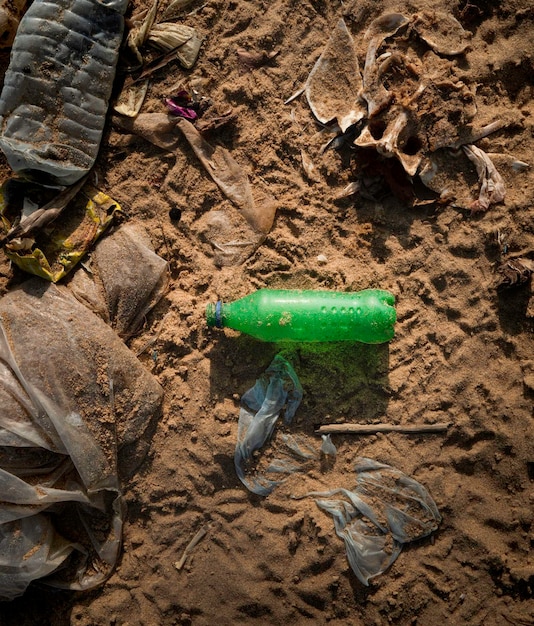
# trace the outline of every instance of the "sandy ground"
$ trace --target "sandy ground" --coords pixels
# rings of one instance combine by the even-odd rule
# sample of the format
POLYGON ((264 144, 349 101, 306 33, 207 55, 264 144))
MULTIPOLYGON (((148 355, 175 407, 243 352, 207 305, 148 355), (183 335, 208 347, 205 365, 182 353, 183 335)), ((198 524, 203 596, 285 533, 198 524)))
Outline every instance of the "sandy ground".
MULTIPOLYGON (((54 592, 35 586, 21 599, 0 606, 0 625, 107 625, 356 624, 526 625, 534 623, 532 399, 534 395, 533 319, 534 303, 530 286, 496 292, 496 269, 505 257, 533 257, 533 168, 518 172, 506 165, 515 159, 534 165, 533 42, 534 12, 528 0, 496 2, 439 0, 431 5, 457 17, 473 37, 467 53, 447 61, 450 80, 461 80, 476 96, 475 127, 503 119, 505 127, 477 144, 487 152, 510 156, 499 169, 506 183, 506 201, 474 214, 465 201, 478 198, 477 176, 468 159, 455 161, 456 173, 465 187, 463 200, 410 205, 383 182, 380 193, 334 198, 359 172, 349 151, 319 151, 325 141, 303 96, 283 105, 303 84, 338 20, 343 16, 361 54, 361 34, 382 11, 398 11, 408 16, 428 6, 423 0, 342 2, 319 0, 210 0, 182 20, 206 36, 195 68, 185 72, 176 62, 154 74, 143 112, 164 112, 162 98, 190 79, 222 109, 231 107, 237 116, 233 126, 214 131, 209 140, 228 149, 256 185, 266 187, 277 201, 275 224, 261 246, 240 266, 216 267, 205 216, 234 210, 185 143, 169 153, 139 138, 124 147, 120 131, 109 125, 97 164, 100 187, 123 205, 128 220, 144 225, 157 252, 169 263, 170 289, 130 345, 135 351, 155 337, 153 345, 140 358, 165 389, 164 408, 145 463, 123 487, 128 508, 122 559, 104 587, 87 593, 54 592), (203 313, 206 302, 234 298, 262 287, 353 290, 382 287, 396 294, 398 318, 395 339, 385 346, 337 345, 314 350, 298 345, 293 360, 305 392, 293 428, 315 442, 314 425, 328 422, 451 423, 446 434, 409 436, 396 433, 367 436, 335 435, 338 456, 333 469, 295 476, 265 499, 248 493, 236 477, 233 462, 240 397, 270 363, 278 348, 234 333, 206 329, 203 313), (426 486, 444 518, 437 533, 404 549, 389 571, 363 586, 353 574, 331 520, 311 499, 290 500, 290 494, 353 484, 352 466, 358 455, 393 465, 426 486), (280 52, 264 66, 243 72, 236 50, 280 52), (200 527, 208 531, 179 572, 174 565, 200 527), (304 148, 318 168, 315 182, 306 177, 300 158, 304 148)), ((2 290, 22 278, 1 256, 2 290)))

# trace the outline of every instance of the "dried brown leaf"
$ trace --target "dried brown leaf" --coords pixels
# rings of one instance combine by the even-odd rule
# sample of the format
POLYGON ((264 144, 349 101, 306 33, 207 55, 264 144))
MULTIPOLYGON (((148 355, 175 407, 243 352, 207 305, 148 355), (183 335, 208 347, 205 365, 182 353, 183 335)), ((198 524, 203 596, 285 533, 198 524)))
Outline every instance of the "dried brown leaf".
POLYGON ((497 271, 501 278, 497 286, 498 289, 502 289, 524 285, 529 281, 534 271, 534 261, 526 258, 516 258, 514 259, 509 259, 499 267, 497 271))

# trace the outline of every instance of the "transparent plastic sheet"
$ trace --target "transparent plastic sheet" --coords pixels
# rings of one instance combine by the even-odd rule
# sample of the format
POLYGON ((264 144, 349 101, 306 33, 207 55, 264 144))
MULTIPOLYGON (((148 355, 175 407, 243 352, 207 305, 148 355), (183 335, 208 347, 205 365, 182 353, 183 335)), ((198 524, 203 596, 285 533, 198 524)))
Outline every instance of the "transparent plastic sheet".
MULTIPOLYGON (((242 395, 240 413, 238 425, 238 440, 235 451, 234 459, 237 475, 246 487, 255 494, 266 496, 281 482, 270 480, 260 474, 254 476, 250 476, 246 466, 250 463, 254 451, 262 447, 271 437, 280 414, 285 405, 284 420, 287 425, 291 422, 302 398, 302 387, 291 365, 281 356, 277 355, 263 375, 257 380, 255 385, 242 395)), ((293 471, 288 464, 281 462, 269 471, 293 471)))
POLYGON ((167 262, 152 251, 145 231, 126 223, 110 236, 103 238, 95 248, 84 265, 72 278, 69 287, 74 295, 109 324, 124 339, 131 337, 140 327, 147 314, 159 300, 167 288, 168 282, 167 262))
MULTIPOLYGON (((31 279, 0 299, 0 599, 8 600, 20 595, 33 580, 39 579, 51 586, 80 590, 89 589, 103 582, 113 570, 119 556, 124 512, 119 477, 118 451, 127 448, 140 463, 144 450, 138 444, 150 421, 156 415, 162 401, 162 389, 111 328, 72 295, 67 288, 55 286, 40 279, 31 279)), ((137 311, 147 304, 143 296, 138 302, 130 301, 137 311)), ((138 279, 145 280, 141 269, 138 279)), ((147 294, 142 288, 136 294, 147 294)), ((128 458, 131 466, 137 460, 128 458)))
POLYGON ((300 497, 315 497, 317 505, 333 517, 336 534, 344 540, 348 559, 352 569, 362 583, 367 586, 370 579, 386 571, 397 558, 404 544, 426 536, 435 531, 441 521, 441 517, 432 498, 423 486, 397 469, 361 456, 356 463, 356 486, 352 491, 340 488, 325 492, 311 492, 300 497), (335 495, 344 496, 344 499, 330 499, 335 495))

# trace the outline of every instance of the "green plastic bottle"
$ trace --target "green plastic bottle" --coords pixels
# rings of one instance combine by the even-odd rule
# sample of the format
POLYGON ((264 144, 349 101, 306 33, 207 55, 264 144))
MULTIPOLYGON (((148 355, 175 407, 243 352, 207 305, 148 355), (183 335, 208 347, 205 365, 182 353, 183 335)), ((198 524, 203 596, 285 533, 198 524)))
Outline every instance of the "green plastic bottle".
POLYGON ((261 289, 238 300, 227 303, 220 302, 207 304, 206 315, 208 326, 231 328, 265 341, 274 342, 284 341, 313 342, 356 341, 371 344, 384 343, 393 338, 396 316, 394 296, 387 291, 370 289, 351 293, 333 291, 261 289))

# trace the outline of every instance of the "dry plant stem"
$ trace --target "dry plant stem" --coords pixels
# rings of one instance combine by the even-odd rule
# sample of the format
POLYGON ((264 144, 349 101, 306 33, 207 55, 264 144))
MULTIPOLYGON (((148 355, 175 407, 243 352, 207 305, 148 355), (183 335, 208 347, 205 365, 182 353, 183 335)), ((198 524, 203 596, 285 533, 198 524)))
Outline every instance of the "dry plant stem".
POLYGON ((198 531, 184 550, 182 556, 179 561, 174 564, 177 570, 181 570, 187 558, 193 549, 199 542, 208 532, 205 526, 198 531))
POLYGON ((446 432, 450 424, 445 423, 410 425, 397 425, 381 423, 368 425, 349 423, 343 424, 328 424, 322 425, 315 430, 315 434, 321 435, 324 434, 356 434, 360 435, 393 432, 397 432, 405 434, 412 434, 439 433, 446 432))
POLYGON ((62 191, 48 203, 35 211, 25 220, 12 228, 4 237, 0 238, 0 246, 13 239, 19 237, 26 237, 37 230, 41 229, 53 222, 62 212, 70 202, 82 188, 87 180, 89 175, 87 174, 78 182, 62 191))

